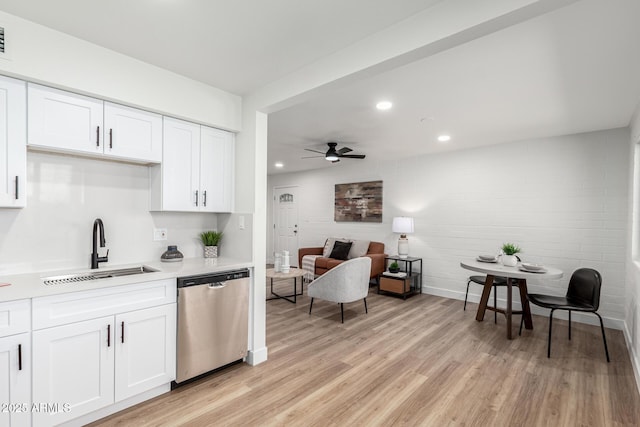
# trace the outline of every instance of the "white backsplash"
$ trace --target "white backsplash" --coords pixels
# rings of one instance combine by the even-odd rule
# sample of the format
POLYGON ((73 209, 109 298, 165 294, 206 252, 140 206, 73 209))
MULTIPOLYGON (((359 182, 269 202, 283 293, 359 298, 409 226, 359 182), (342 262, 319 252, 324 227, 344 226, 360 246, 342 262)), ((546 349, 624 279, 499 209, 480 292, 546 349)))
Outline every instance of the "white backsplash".
POLYGON ((149 182, 147 166, 36 152, 28 152, 27 208, 21 209, 0 209, 0 275, 46 270, 77 268, 88 268, 92 244, 92 230, 94 219, 101 218, 104 222, 106 246, 109 250, 109 263, 101 264, 101 268, 111 265, 157 260, 169 244, 176 245, 185 257, 202 256, 202 247, 197 236, 202 230, 217 229, 217 215, 207 213, 148 212, 148 190, 149 182), (167 228, 168 241, 153 241, 153 228, 167 228))

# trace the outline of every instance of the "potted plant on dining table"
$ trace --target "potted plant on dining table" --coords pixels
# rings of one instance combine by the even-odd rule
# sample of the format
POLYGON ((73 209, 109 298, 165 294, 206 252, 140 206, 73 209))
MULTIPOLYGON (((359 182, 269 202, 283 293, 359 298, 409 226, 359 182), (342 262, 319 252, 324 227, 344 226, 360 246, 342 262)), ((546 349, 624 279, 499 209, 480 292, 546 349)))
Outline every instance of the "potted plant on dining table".
POLYGON ((501 257, 502 264, 506 266, 514 267, 517 265, 518 259, 516 255, 517 253, 521 252, 521 248, 514 244, 510 243, 503 243, 502 250, 503 254, 501 257))

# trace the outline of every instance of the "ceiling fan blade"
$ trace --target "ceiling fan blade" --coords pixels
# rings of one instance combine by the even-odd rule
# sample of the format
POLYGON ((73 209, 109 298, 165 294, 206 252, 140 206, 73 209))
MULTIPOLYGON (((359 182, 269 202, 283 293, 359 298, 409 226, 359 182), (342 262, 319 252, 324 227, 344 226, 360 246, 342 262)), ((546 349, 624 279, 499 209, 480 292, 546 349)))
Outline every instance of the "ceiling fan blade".
POLYGON ((317 153, 321 154, 325 154, 325 152, 311 149, 307 149, 305 148, 304 150, 317 153))
POLYGON ((345 158, 359 159, 363 159, 367 156, 365 155, 342 155, 338 157, 345 158))
POLYGON ((309 156, 301 157, 301 159, 317 158, 323 158, 326 156, 322 155, 320 156, 309 156))
POLYGON ((353 151, 353 150, 347 147, 343 147, 337 151, 339 155, 342 155, 347 153, 353 151))
POLYGON ((331 162, 332 163, 336 163, 341 161, 338 159, 331 162))

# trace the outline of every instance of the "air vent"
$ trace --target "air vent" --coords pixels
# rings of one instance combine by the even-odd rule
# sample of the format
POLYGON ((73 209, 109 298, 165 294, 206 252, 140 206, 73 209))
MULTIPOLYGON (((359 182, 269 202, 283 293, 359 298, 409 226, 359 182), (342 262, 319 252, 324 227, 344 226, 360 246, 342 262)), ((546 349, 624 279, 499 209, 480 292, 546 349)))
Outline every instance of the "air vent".
POLYGON ((0 53, 5 53, 5 29, 4 27, 0 27, 0 53))

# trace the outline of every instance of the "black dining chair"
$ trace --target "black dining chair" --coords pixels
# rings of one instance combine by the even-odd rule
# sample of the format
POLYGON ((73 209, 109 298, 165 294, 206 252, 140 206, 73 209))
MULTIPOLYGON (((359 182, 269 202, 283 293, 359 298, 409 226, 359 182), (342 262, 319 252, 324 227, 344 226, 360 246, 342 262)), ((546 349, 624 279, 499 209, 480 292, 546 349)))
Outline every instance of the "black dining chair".
MULTIPOLYGON (((472 282, 480 285, 484 287, 487 276, 475 275, 469 277, 467 285, 463 310, 466 311, 467 300, 468 298, 469 286, 472 282)), ((505 287, 507 284, 507 279, 504 277, 494 276, 493 287, 493 294, 494 304, 493 308, 496 308, 497 304, 497 287, 505 287)), ((512 286, 519 288, 517 279, 511 279, 512 283, 512 286)), ((494 311, 494 323, 497 323, 497 313, 498 312, 494 311)))
MULTIPOLYGON (((555 310, 568 310, 568 337, 571 341, 571 315, 572 311, 586 312, 595 314, 599 318, 607 362, 610 361, 602 317, 597 312, 599 307, 602 279, 600 273, 594 269, 586 268, 582 268, 575 271, 571 277, 566 295, 564 297, 539 294, 528 294, 528 300, 534 304, 551 310, 549 318, 548 350, 547 355, 550 359, 550 353, 552 330, 552 324, 553 314, 555 310)), ((520 326, 520 333, 522 330, 522 320, 520 326)))

